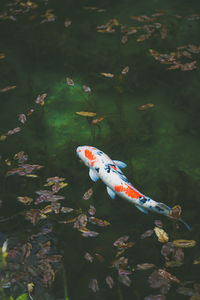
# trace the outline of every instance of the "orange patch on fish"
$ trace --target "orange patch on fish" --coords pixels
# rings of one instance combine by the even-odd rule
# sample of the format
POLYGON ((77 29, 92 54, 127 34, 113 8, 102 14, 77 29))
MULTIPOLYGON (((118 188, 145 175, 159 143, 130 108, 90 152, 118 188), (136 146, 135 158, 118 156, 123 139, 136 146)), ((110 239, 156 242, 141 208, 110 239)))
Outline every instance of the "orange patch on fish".
POLYGON ((124 185, 117 185, 119 186, 115 186, 115 190, 118 192, 125 192, 126 195, 132 198, 138 199, 138 198, 142 196, 140 193, 129 186, 128 185, 122 186, 124 185))
POLYGON ((114 166, 111 166, 111 168, 113 168, 114 170, 118 169, 114 166))
POLYGON ((92 153, 93 152, 87 149, 85 151, 85 157, 92 161, 93 160, 97 159, 96 158, 96 156, 92 153))

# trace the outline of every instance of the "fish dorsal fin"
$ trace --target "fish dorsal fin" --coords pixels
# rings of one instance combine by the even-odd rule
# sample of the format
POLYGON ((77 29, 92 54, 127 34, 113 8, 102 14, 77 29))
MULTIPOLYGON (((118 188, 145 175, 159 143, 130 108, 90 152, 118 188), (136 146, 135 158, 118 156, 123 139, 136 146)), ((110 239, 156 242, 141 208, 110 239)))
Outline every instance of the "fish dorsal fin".
POLYGON ((107 186, 107 191, 109 195, 112 199, 114 199, 116 194, 115 193, 112 189, 107 186))
POLYGON ((94 170, 90 168, 89 171, 89 175, 91 179, 95 182, 99 179, 99 177, 94 170))
POLYGON ((140 211, 146 214, 148 214, 148 210, 138 205, 135 205, 140 211))
POLYGON ((116 160, 113 160, 113 161, 119 168, 123 168, 127 167, 127 166, 124 162, 116 160))

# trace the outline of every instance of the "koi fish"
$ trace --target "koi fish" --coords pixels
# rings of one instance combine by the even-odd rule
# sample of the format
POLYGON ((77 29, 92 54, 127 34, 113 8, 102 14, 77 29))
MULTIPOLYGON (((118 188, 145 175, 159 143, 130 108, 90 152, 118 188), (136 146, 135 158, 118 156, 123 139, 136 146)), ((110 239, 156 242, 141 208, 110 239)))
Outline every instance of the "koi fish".
MULTIPOLYGON (((147 214, 149 210, 166 216, 174 220, 173 215, 171 212, 172 208, 161 202, 157 202, 141 193, 131 184, 127 178, 123 173, 121 169, 127 166, 123 161, 113 160, 102 151, 94 147, 90 146, 80 146, 75 150, 78 156, 84 163, 89 169, 89 175, 91 179, 95 182, 100 178, 106 185, 109 196, 113 199, 115 198, 116 194, 132 203, 142 212, 147 214)), ((185 224, 186 227, 190 230, 189 225, 182 220, 179 216, 176 220, 178 220, 185 224)))

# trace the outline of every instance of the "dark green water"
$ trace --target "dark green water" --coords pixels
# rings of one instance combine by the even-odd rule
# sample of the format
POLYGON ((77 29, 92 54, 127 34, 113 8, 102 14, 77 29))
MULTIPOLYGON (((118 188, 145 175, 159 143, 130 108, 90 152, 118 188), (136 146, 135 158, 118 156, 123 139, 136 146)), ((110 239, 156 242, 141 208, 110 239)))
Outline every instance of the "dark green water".
MULTIPOLYGON (((1 15, 7 11, 10 17, 9 7, 23 10, 14 14, 15 20, 1 16, 1 29, 0 33, 1 47, 0 52, 6 55, 1 59, 0 88, 16 85, 15 89, 0 93, 0 135, 4 135, 7 131, 19 126, 23 129, 0 142, 0 197, 2 201, 1 214, 1 245, 6 238, 11 240, 11 248, 16 240, 25 242, 31 234, 39 232, 47 223, 53 227, 51 234, 41 241, 51 240, 54 248, 52 253, 62 254, 66 280, 58 267, 54 283, 48 291, 50 299, 64 299, 64 286, 67 285, 69 300, 102 299, 142 299, 146 296, 160 293, 158 289, 149 288, 148 277, 154 270, 134 271, 130 277, 132 283, 129 288, 118 281, 117 271, 110 266, 117 252, 112 243, 119 237, 127 235, 136 243, 134 247, 127 250, 123 255, 128 257, 131 270, 139 263, 154 263, 157 268, 165 268, 165 259, 160 253, 162 244, 158 242, 156 235, 141 241, 140 237, 146 230, 154 228, 154 220, 161 219, 165 230, 169 235, 170 240, 179 239, 195 240, 197 244, 194 248, 186 249, 182 267, 166 268, 182 282, 189 281, 199 284, 200 272, 200 265, 192 262, 200 256, 199 189, 200 166, 199 145, 200 130, 199 121, 200 100, 199 95, 199 79, 200 53, 192 53, 192 59, 181 57, 180 62, 186 63, 196 60, 196 68, 190 71, 166 70, 169 65, 161 63, 150 55, 149 48, 163 54, 177 51, 176 46, 200 45, 198 16, 190 21, 189 16, 200 13, 198 9, 198 1, 103 1, 36 1, 38 7, 26 9, 26 4, 8 6, 8 1, 1 1, 1 15), (172 207, 178 204, 182 207, 183 217, 191 227, 191 233, 181 223, 178 229, 170 219, 153 214, 145 215, 121 198, 111 201, 102 182, 92 183, 88 175, 88 170, 77 158, 75 151, 78 145, 92 145, 104 151, 113 159, 124 161, 128 165, 124 172, 135 187, 156 201, 163 202, 172 207), (54 176, 65 177, 69 185, 60 192, 65 198, 62 205, 86 212, 91 204, 96 207, 96 217, 111 222, 110 226, 103 228, 90 224, 90 229, 101 233, 95 238, 86 238, 73 228, 73 224, 63 224, 58 222, 72 218, 68 215, 52 214, 34 226, 20 215, 25 209, 36 208, 34 204, 27 208, 16 200, 18 196, 27 196, 35 198, 35 191, 42 189, 46 179, 54 176), (115 17, 121 25, 129 27, 151 24, 133 20, 129 16, 152 15, 156 9, 169 11, 155 20, 167 28, 166 38, 162 39, 158 29, 146 40, 137 43, 137 38, 145 32, 139 29, 137 33, 129 36, 125 45, 121 41, 123 34, 120 26, 114 26, 115 32, 111 33, 97 32, 97 26, 104 24, 115 17), (6 177, 6 172, 12 168, 5 163, 6 158, 13 164, 13 155, 23 150, 29 157, 29 163, 41 164, 45 167, 37 172, 38 178, 31 178, 15 175, 6 177), (91 119, 76 114, 77 111, 92 111, 105 118, 97 125, 91 125, 91 119), (84 259, 85 252, 92 254, 99 253, 106 259, 100 263, 96 258, 92 264, 84 259), (42 23, 46 9, 53 9, 52 13, 56 16, 55 21, 42 23), (91 278, 97 278, 100 290, 96 293, 87 287, 91 278), (18 121, 19 114, 28 112, 32 108, 36 109, 34 113, 28 117, 24 125, 18 121), (35 103, 37 95, 47 93, 44 107, 35 103), (111 275, 116 283, 111 290, 105 282, 106 275, 111 275), (95 192, 88 201, 82 199, 83 195, 91 186, 95 192), (84 6, 94 6, 106 11, 100 12, 83 8, 84 6), (90 86, 92 93, 88 96, 82 89, 82 85, 90 86), (73 79, 76 86, 71 87, 66 84, 66 77, 73 79), (142 110, 137 108, 152 102, 153 107, 142 110), (115 74, 113 78, 102 77, 101 72, 115 74), (130 66, 129 72, 125 75, 121 75, 122 68, 130 66), (63 24, 67 18, 71 20, 71 25, 66 28, 63 24)), ((165 299, 189 299, 189 296, 184 296, 177 293, 178 283, 173 283, 165 299)), ((43 290, 38 287, 33 299, 44 299, 43 290)))

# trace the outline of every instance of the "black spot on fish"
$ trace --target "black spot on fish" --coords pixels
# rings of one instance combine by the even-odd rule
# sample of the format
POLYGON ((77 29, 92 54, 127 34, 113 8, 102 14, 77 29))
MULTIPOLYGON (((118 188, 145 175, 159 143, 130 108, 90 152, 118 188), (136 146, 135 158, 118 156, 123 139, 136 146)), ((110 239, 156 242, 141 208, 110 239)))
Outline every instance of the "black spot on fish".
POLYGON ((104 153, 102 151, 98 151, 97 153, 98 155, 102 155, 104 153))
POLYGON ((148 200, 147 198, 143 197, 139 197, 139 202, 142 204, 146 203, 148 200))
POLYGON ((99 174, 99 168, 95 168, 95 169, 99 174))
POLYGON ((106 169, 107 173, 110 173, 110 165, 108 164, 105 165, 105 171, 106 169))
POLYGON ((159 207, 160 206, 155 206, 155 209, 160 212, 163 211, 164 211, 164 209, 159 207))

